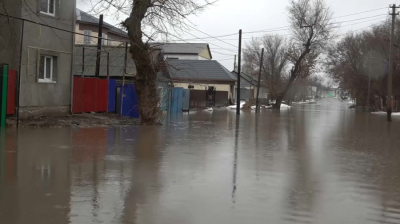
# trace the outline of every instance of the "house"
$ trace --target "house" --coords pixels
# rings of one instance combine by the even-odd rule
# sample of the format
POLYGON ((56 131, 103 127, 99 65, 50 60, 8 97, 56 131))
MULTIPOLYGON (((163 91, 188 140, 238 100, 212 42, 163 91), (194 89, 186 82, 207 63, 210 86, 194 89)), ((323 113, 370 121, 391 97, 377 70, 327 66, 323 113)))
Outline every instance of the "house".
MULTIPOLYGON (((10 69, 17 71, 20 78, 19 100, 17 100, 16 106, 19 110, 21 118, 39 115, 53 115, 66 114, 70 112, 71 104, 72 63, 73 59, 74 37, 72 33, 75 29, 75 14, 76 0, 26 0, 22 1, 8 0, 1 0, 7 14, 16 18, 0 17, 0 22, 4 27, 0 31, 0 36, 2 40, 0 43, 0 63, 5 63, 10 65, 10 69), (27 19, 24 22, 15 18, 27 19)), ((4 14, 2 6, 0 11, 4 14)))
MULTIPOLYGON (((251 99, 255 98, 256 95, 257 81, 255 80, 250 76, 242 72, 241 74, 240 87, 240 96, 241 100, 246 100, 247 102, 250 98, 251 99)), ((232 71, 231 73, 235 80, 238 78, 238 72, 236 71, 232 71)), ((235 85, 234 92, 233 97, 234 95, 234 99, 236 99, 237 89, 237 81, 236 81, 235 85)))
POLYGON ((217 61, 213 60, 187 60, 167 59, 168 75, 174 87, 180 87, 190 91, 190 109, 195 108, 202 108, 216 106, 227 106, 232 98, 232 91, 235 84, 235 81, 227 69, 217 61))
POLYGON ((208 44, 204 43, 154 43, 155 48, 159 48, 164 56, 164 59, 169 59, 190 60, 211 60, 212 56, 210 48, 208 44))
MULTIPOLYGON (((77 34, 75 38, 75 44, 80 45, 97 45, 97 39, 99 27, 99 19, 79 9, 76 9, 76 19, 75 32, 77 33, 84 34, 85 36, 77 34), (92 35, 94 37, 88 37, 92 35)), ((106 40, 103 40, 103 45, 108 46, 124 46, 125 42, 130 40, 127 33, 123 30, 109 24, 103 21, 102 37, 106 40)))
MULTIPOLYGON (((101 54, 100 72, 99 77, 106 77, 107 75, 110 77, 122 78, 124 75, 128 76, 132 76, 136 74, 135 64, 130 56, 129 51, 127 51, 125 44, 129 42, 129 37, 125 31, 117 27, 111 25, 103 21, 103 32, 102 37, 106 39, 103 43, 101 54), (125 54, 126 56, 126 69, 125 66, 125 54)), ((75 32, 79 34, 75 34, 74 65, 74 75, 85 77, 94 77, 96 69, 97 47, 97 40, 99 23, 99 19, 79 9, 76 9, 76 19, 75 32)))
MULTIPOLYGON (((257 95, 258 81, 253 77, 252 76, 245 73, 241 72, 241 80, 240 89, 241 87, 240 96, 241 100, 245 100, 248 101, 257 97, 257 95)), ((259 97, 261 99, 267 99, 268 97, 268 93, 265 85, 261 82, 260 86, 259 97)), ((235 80, 237 80, 238 72, 234 70, 231 73, 235 80)), ((235 86, 234 99, 236 99, 237 87, 237 83, 236 81, 235 86)))

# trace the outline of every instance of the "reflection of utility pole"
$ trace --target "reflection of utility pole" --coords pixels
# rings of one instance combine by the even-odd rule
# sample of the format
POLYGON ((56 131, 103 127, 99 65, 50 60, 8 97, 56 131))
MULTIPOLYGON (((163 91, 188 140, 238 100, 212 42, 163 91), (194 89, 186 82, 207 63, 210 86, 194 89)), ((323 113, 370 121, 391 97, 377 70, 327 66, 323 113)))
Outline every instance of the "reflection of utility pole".
POLYGON ((260 67, 258 79, 257 88, 256 105, 256 113, 259 113, 260 112, 259 97, 260 85, 261 79, 261 75, 263 63, 264 48, 262 48, 261 56, 260 61, 260 67))
POLYGON ((240 115, 240 101, 241 103, 240 94, 240 87, 241 69, 241 53, 242 35, 242 31, 240 28, 239 33, 239 39, 238 60, 238 68, 237 85, 237 95, 236 93, 237 100, 236 98, 237 102, 236 114, 240 115))
POLYGON ((394 43, 394 32, 396 15, 397 15, 400 13, 396 13, 396 8, 400 8, 400 7, 396 7, 396 4, 392 4, 394 5, 390 5, 391 10, 392 8, 392 13, 389 14, 393 17, 392 18, 391 35, 390 44, 389 66, 388 88, 388 93, 387 112, 387 119, 390 123, 391 120, 392 108, 392 84, 394 65, 393 45, 394 43))

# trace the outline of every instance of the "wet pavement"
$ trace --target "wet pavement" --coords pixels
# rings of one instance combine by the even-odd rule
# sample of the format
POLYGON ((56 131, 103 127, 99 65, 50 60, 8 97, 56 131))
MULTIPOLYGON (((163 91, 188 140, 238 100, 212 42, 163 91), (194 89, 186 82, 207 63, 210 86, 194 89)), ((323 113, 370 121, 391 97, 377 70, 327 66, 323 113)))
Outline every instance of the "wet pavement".
POLYGON ((29 129, 9 130, 0 140, 0 223, 14 224, 115 223, 160 224, 251 223, 400 223, 400 118, 394 118, 394 123, 388 124, 385 116, 362 114, 346 107, 350 106, 335 99, 326 99, 312 105, 300 105, 287 110, 278 111, 266 110, 257 116, 252 112, 243 112, 237 123, 235 112, 230 110, 192 113, 174 117, 165 126, 151 127, 29 129))

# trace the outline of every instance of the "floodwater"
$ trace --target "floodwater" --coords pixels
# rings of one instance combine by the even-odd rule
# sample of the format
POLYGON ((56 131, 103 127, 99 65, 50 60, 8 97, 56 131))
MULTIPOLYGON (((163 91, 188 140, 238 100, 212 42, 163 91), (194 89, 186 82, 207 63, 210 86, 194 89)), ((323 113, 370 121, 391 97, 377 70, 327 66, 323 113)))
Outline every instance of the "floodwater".
POLYGON ((10 130, 3 135, 0 144, 0 223, 11 224, 75 224, 105 223, 170 224, 193 224, 216 223, 220 224, 297 223, 363 223, 400 223, 400 118, 394 118, 394 122, 387 124, 385 116, 362 114, 346 107, 350 106, 335 99, 324 99, 313 105, 303 105, 280 111, 263 111, 258 117, 252 112, 243 112, 237 122, 235 112, 228 110, 192 113, 174 117, 165 126, 155 127, 82 128, 48 129, 28 129, 16 131, 10 130))

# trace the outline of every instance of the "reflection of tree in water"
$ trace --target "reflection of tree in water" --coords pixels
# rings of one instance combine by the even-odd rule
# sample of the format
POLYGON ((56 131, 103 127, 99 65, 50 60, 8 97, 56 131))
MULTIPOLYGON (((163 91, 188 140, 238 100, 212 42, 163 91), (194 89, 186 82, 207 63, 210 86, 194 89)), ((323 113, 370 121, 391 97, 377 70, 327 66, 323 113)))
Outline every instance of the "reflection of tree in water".
MULTIPOLYGON (((160 128, 158 127, 144 126, 140 128, 139 133, 134 149, 134 157, 132 177, 132 183, 126 198, 125 201, 125 207, 122 218, 123 222, 121 223, 137 223, 138 213, 141 207, 145 205, 155 206, 154 201, 157 197, 160 191, 161 185, 159 178, 159 172, 161 156, 160 147, 160 138, 159 134, 160 128)), ((153 215, 151 214, 147 215, 143 213, 145 219, 150 219, 153 215)), ((147 223, 152 223, 149 220, 147 223)))

